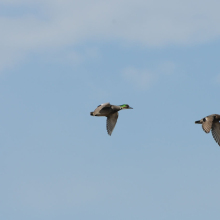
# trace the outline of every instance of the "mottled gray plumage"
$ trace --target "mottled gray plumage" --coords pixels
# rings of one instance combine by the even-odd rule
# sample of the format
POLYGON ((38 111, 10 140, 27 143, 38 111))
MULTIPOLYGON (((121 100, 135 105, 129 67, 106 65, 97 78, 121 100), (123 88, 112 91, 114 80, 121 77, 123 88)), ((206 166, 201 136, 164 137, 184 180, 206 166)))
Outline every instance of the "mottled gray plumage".
POLYGON ((219 124, 220 119, 220 115, 216 114, 211 114, 213 115, 210 115, 200 120, 194 122, 197 124, 202 124, 202 126, 203 130, 207 133, 209 133, 211 129, 213 137, 220 147, 220 122, 219 124))
POLYGON ((106 126, 108 134, 111 135, 117 122, 118 116, 118 111, 122 110, 123 109, 133 109, 130 106, 126 104, 118 106, 116 105, 112 105, 109 103, 105 103, 100 105, 93 111, 95 112, 90 112, 90 115, 93 116, 106 116, 107 118, 106 126))

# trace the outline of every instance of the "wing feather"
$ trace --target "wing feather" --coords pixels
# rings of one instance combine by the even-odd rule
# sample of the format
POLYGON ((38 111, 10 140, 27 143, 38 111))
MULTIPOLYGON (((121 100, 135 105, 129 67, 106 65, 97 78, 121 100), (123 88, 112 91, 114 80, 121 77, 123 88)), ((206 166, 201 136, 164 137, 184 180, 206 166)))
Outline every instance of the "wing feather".
POLYGON ((118 112, 115 113, 107 117, 107 121, 106 126, 108 134, 111 136, 112 133, 116 124, 118 117, 118 112))
POLYGON ((209 133, 212 127, 214 117, 213 116, 209 117, 211 116, 207 116, 205 119, 205 120, 202 124, 202 126, 203 130, 207 133, 209 133))
POLYGON ((106 107, 110 107, 110 103, 108 102, 109 103, 104 103, 98 106, 99 108, 101 105, 102 108, 106 107))
POLYGON ((212 134, 214 139, 218 144, 220 147, 220 123, 218 121, 214 121, 216 122, 213 122, 212 129, 212 134))
POLYGON ((100 105, 94 110, 93 115, 96 116, 105 116, 105 115, 101 113, 101 110, 105 108, 107 108, 111 106, 109 102, 107 103, 105 103, 100 105))

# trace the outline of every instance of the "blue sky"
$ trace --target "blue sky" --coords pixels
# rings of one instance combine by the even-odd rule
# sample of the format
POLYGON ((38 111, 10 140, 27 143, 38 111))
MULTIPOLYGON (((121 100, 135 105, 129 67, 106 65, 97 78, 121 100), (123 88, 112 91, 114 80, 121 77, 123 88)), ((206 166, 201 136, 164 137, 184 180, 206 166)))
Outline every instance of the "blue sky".
POLYGON ((0 48, 0 96, 1 104, 0 149, 1 183, 0 218, 10 220, 68 219, 93 220, 119 220, 123 219, 180 220, 190 219, 197 220, 219 220, 220 216, 219 204, 220 200, 219 183, 220 149, 210 134, 206 135, 199 124, 195 126, 194 122, 210 114, 218 114, 219 104, 220 73, 219 54, 220 43, 219 12, 220 3, 216 1, 160 1, 123 0, 101 1, 97 0, 91 1, 48 0, 31 2, 25 0, 15 1, 1 0, 0 5, 0 25, 1 29, 0 48), (117 104, 129 104, 133 109, 119 112, 119 119, 111 137, 107 135, 105 118, 91 117, 89 113, 100 104, 106 102, 117 104))

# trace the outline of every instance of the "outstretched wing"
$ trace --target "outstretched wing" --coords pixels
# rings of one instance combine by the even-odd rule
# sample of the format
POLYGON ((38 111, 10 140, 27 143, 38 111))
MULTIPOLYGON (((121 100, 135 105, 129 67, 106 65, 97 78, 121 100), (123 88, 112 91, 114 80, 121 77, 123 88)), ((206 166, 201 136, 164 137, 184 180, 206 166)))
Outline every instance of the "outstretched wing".
POLYGON ((216 122, 213 122, 212 129, 212 133, 213 137, 220 147, 220 123, 218 121, 214 121, 216 122))
POLYGON ((109 102, 107 103, 105 103, 100 105, 94 110, 93 115, 101 116, 105 116, 101 114, 100 113, 103 108, 110 107, 111 106, 109 102))
POLYGON ((109 103, 104 103, 98 106, 99 107, 103 108, 106 107, 110 107, 110 103, 108 102, 109 103))
POLYGON ((118 112, 115 113, 107 117, 107 121, 106 126, 108 134, 111 136, 112 133, 117 121, 118 117, 118 112))
POLYGON ((202 126, 203 130, 207 133, 209 133, 212 127, 214 117, 212 116, 208 116, 204 118, 203 121, 202 126))

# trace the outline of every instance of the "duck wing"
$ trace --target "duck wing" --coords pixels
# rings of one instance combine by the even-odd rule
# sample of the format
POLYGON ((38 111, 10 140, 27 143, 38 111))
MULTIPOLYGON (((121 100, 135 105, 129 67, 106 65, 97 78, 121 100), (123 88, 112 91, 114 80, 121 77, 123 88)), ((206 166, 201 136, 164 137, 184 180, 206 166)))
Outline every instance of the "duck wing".
POLYGON ((100 107, 100 108, 109 107, 111 106, 109 102, 108 103, 104 103, 98 106, 97 108, 100 107))
POLYGON ((213 123, 213 121, 214 117, 212 116, 208 116, 204 118, 203 121, 202 126, 203 130, 207 133, 209 133, 212 127, 213 123))
POLYGON ((218 121, 214 121, 216 122, 213 122, 212 129, 212 133, 213 137, 220 147, 220 123, 218 121))
POLYGON ((94 110, 93 115, 100 116, 104 116, 106 115, 100 114, 102 109, 111 107, 110 103, 108 102, 109 103, 105 103, 100 105, 94 110))
POLYGON ((117 113, 111 114, 111 115, 107 117, 107 121, 106 126, 108 134, 111 136, 112 133, 116 124, 118 117, 118 112, 115 112, 117 113))

